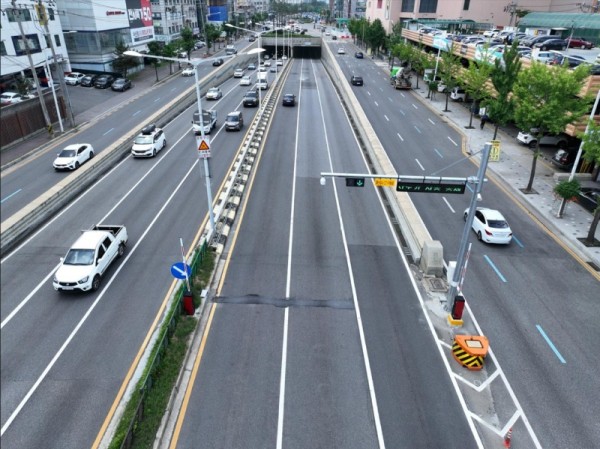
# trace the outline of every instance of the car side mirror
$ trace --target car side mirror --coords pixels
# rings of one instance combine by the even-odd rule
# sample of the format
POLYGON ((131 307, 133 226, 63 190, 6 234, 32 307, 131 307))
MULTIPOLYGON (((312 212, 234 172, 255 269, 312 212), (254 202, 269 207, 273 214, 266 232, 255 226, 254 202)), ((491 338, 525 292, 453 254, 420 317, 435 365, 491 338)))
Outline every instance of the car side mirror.
POLYGON ((63 263, 64 262, 64 258, 62 257, 59 258, 60 263, 63 263))

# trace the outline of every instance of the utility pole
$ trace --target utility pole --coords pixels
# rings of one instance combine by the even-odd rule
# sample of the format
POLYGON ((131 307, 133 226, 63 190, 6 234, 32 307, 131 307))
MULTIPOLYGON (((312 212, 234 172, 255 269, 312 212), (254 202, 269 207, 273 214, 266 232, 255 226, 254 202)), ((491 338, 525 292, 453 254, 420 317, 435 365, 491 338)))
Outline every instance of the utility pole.
POLYGON ((25 8, 17 8, 16 0, 12 0, 13 11, 19 10, 19 14, 15 14, 21 35, 25 50, 27 56, 34 81, 38 89, 38 96, 46 125, 46 128, 52 139, 54 137, 54 133, 51 121, 45 104, 44 97, 41 91, 41 85, 37 76, 36 70, 30 51, 27 38, 24 31, 22 23, 23 15, 21 14, 25 8))
MULTIPOLYGON (((513 0, 509 5, 505 6, 504 11, 510 13, 510 17, 509 26, 512 26, 513 22, 513 19, 516 14, 517 6, 516 2, 513 0)), ((516 21, 515 19, 515 23, 516 25, 516 21)))
POLYGON ((56 76, 58 79, 61 89, 61 95, 66 107, 68 121, 71 128, 75 127, 74 117, 69 95, 64 78, 64 72, 61 60, 60 64, 55 51, 53 37, 50 32, 48 24, 48 18, 45 6, 43 5, 41 0, 39 0, 37 8, 39 23, 43 26, 49 43, 53 58, 54 65, 56 70, 56 76))

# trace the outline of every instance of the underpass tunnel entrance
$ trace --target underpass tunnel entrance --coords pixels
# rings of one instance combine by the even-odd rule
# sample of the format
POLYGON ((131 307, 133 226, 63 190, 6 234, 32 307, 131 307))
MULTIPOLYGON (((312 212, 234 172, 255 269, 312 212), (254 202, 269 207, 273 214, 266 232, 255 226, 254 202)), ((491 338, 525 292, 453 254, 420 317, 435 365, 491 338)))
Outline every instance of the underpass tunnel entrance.
MULTIPOLYGON (((290 56, 294 58, 315 59, 321 59, 321 46, 277 46, 277 58, 281 58, 284 54, 290 56)), ((265 50, 264 54, 269 56, 270 58, 274 57, 276 53, 276 49, 275 45, 262 45, 265 50)))

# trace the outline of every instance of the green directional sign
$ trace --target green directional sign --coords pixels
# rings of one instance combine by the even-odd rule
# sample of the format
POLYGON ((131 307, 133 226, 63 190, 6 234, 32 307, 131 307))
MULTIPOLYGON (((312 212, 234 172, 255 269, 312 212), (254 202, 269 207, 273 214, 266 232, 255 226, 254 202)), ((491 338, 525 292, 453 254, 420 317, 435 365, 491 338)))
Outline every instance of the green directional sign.
POLYGON ((462 183, 458 184, 444 183, 433 183, 409 181, 398 181, 396 187, 396 191, 409 193, 418 192, 432 193, 453 194, 464 194, 466 184, 462 183))
POLYGON ((347 177, 346 180, 346 186, 351 187, 364 187, 365 183, 365 178, 347 177))

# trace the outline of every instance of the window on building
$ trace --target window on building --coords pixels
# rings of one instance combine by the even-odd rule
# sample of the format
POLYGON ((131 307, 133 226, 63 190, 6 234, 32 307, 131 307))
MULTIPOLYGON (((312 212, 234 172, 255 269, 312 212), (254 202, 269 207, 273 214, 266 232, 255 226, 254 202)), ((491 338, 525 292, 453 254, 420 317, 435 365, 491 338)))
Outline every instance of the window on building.
POLYGON ((377 0, 377 9, 381 9, 382 7, 382 0, 377 0))
POLYGON ((5 10, 7 17, 9 22, 18 22, 31 21, 32 19, 31 14, 29 10, 25 8, 10 8, 5 10))
POLYGON ((402 0, 401 8, 401 12, 413 12, 415 7, 415 0, 402 0))
POLYGON ((25 35, 25 39, 22 38, 22 36, 12 36, 12 39, 15 50, 16 56, 26 55, 26 49, 28 48, 30 53, 37 53, 41 52, 41 48, 38 35, 36 34, 25 35))
POLYGON ((54 21, 55 19, 55 14, 53 8, 46 8, 48 19, 54 21))
POLYGON ((419 11, 421 13, 436 13, 437 11, 437 0, 422 0, 420 4, 419 11))
POLYGON ((60 36, 58 35, 54 35, 55 42, 55 46, 57 47, 61 47, 61 43, 60 36))
POLYGON ((464 11, 469 10, 470 2, 470 0, 464 0, 463 9, 464 11))
POLYGON ((6 48, 5 45, 4 41, 1 41, 0 44, 0 56, 7 56, 6 48))

